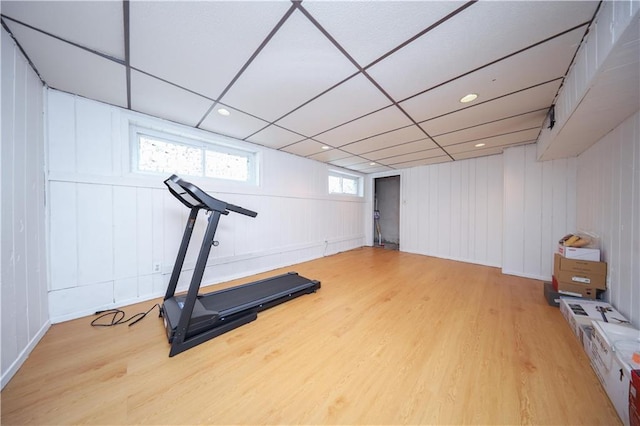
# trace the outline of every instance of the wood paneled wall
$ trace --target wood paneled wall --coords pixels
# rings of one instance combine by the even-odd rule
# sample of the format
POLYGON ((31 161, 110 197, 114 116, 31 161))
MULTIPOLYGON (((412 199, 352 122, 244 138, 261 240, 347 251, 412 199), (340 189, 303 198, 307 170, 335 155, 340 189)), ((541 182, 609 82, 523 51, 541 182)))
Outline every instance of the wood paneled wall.
POLYGON ((632 320, 636 326, 640 326, 640 112, 636 112, 587 151, 578 157, 577 180, 577 223, 579 228, 599 235, 602 254, 602 259, 608 263, 608 286, 610 290, 605 293, 611 303, 622 313, 632 320))
POLYGON ((527 145, 508 149, 505 154, 407 169, 398 172, 401 178, 401 200, 400 249, 409 252, 492 266, 501 267, 504 273, 543 280, 551 279, 553 253, 556 248, 555 242, 564 234, 575 230, 576 158, 541 162, 536 162, 536 145, 527 145))
POLYGON ((403 170, 401 176, 401 201, 400 246, 403 251, 492 266, 501 266, 502 253, 503 167, 502 155, 414 168, 403 170))
MULTIPOLYGON (((220 140, 257 151, 260 158, 260 186, 253 186, 209 180, 192 180, 198 185, 223 200, 257 211, 259 215, 254 219, 234 214, 222 217, 216 236, 221 245, 213 248, 202 283, 211 284, 277 268, 362 246, 364 242, 362 219, 364 215, 364 199, 360 197, 328 195, 328 168, 325 164, 188 128, 53 90, 48 90, 49 197, 51 274, 50 291, 51 320, 56 322, 89 314, 98 309, 125 305, 164 294, 189 211, 169 193, 163 183, 164 175, 145 175, 131 172, 129 129, 131 123, 211 140, 220 140)), ((201 213, 192 237, 192 246, 188 252, 178 289, 186 289, 206 225, 205 215, 201 213)))
POLYGON ((504 273, 545 280, 551 280, 553 265, 553 254, 557 248, 557 241, 567 233, 576 231, 576 158, 563 159, 541 162, 536 161, 536 145, 525 146, 507 149, 504 153, 504 213, 502 269, 504 273))
POLYGON ((1 356, 2 388, 8 382, 50 326, 47 295, 45 240, 45 197, 43 123, 43 88, 40 80, 6 31, 1 29, 2 117, 1 172, 1 244, 0 248, 1 328, 1 356))

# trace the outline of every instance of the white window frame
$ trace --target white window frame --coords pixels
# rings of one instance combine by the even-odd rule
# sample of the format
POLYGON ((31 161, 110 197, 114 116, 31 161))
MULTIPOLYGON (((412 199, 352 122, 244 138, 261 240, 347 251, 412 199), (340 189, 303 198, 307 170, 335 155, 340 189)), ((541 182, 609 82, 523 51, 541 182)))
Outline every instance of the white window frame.
POLYGON ((353 196, 359 197, 363 197, 363 179, 361 176, 340 171, 336 170, 329 170, 327 178, 327 190, 330 195, 353 196), (356 193, 336 192, 332 192, 329 186, 329 179, 332 177, 336 177, 342 180, 347 179, 355 181, 356 185, 356 193))
POLYGON ((257 152, 250 150, 234 147, 227 144, 212 140, 206 140, 189 135, 187 136, 177 134, 170 131, 162 130, 155 128, 142 126, 138 124, 130 123, 130 143, 131 161, 130 165, 132 173, 136 174, 153 175, 163 175, 167 172, 161 172, 142 170, 139 169, 139 149, 140 137, 144 136, 164 142, 177 145, 181 145, 202 150, 202 175, 182 175, 204 179, 219 180, 224 182, 250 185, 254 186, 258 186, 258 166, 259 156, 257 152), (205 160, 206 151, 211 151, 245 157, 248 161, 247 179, 245 181, 216 176, 207 176, 205 160))

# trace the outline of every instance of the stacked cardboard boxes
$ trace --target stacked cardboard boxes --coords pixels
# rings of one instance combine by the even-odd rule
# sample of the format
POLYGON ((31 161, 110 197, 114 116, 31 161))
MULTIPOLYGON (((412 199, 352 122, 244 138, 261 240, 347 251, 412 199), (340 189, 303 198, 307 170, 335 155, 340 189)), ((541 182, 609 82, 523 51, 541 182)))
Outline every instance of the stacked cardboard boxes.
MULTIPOLYGON (((607 264, 603 262, 566 257, 559 253, 554 253, 554 262, 553 285, 555 290, 563 294, 591 299, 596 299, 599 293, 603 292, 606 288, 607 264)), ((567 253, 566 246, 562 252, 567 253)), ((577 249, 580 250, 591 250, 589 249, 577 249)))
POLYGON ((617 346, 620 342, 640 342, 640 330, 628 326, 624 326, 598 321, 593 321, 594 331, 592 341, 592 350, 589 355, 593 369, 614 406, 623 423, 629 426, 632 413, 633 402, 630 393, 634 388, 632 380, 632 369, 640 366, 629 359, 625 358, 617 346))
POLYGON ((568 298, 562 297, 560 301, 560 311, 567 321, 572 331, 578 338, 590 359, 592 367, 625 426, 633 423, 636 414, 637 392, 640 382, 634 382, 633 369, 640 365, 630 361, 628 357, 623 356, 618 344, 623 341, 640 342, 640 330, 634 328, 626 318, 608 303, 600 301, 568 298))
POLYGON ((567 298, 560 298, 560 309, 561 313, 568 323, 572 331, 576 336, 588 354, 591 353, 591 340, 593 333, 593 322, 599 321, 619 325, 626 327, 631 327, 629 321, 609 303, 598 301, 581 299, 567 298))

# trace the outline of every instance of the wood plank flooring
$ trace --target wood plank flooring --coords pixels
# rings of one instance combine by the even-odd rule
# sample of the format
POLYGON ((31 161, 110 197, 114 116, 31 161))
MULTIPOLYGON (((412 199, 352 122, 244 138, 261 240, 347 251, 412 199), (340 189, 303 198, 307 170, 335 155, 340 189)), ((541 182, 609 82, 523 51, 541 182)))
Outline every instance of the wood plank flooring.
MULTIPOLYGON (((157 311, 132 327, 92 328, 90 317, 53 325, 14 378, 1 393, 1 423, 9 425, 80 424, 555 424, 590 424, 613 425, 621 423, 579 345, 557 309, 546 305, 540 281, 502 275, 499 269, 374 248, 362 248, 231 283, 236 284, 292 270, 323 283, 321 290, 260 313, 258 320, 171 358, 161 319, 157 318, 157 311)), ((147 302, 125 308, 128 315, 146 310, 155 302, 147 302)))

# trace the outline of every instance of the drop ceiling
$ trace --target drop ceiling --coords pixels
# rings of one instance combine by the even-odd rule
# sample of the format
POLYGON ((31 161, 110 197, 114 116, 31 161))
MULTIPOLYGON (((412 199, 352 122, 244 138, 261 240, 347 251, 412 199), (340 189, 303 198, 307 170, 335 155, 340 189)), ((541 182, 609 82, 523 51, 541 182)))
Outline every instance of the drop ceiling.
POLYGON ((89 1, 1 1, 2 25, 11 33, 46 85, 52 88, 360 172, 370 173, 497 154, 507 147, 535 143, 544 120, 599 3, 595 1, 516 1, 512 2, 396 1, 307 1, 295 1, 89 1), (467 93, 479 94, 475 101, 465 104, 458 102, 467 93), (231 114, 223 116, 216 111, 225 107, 231 114))

